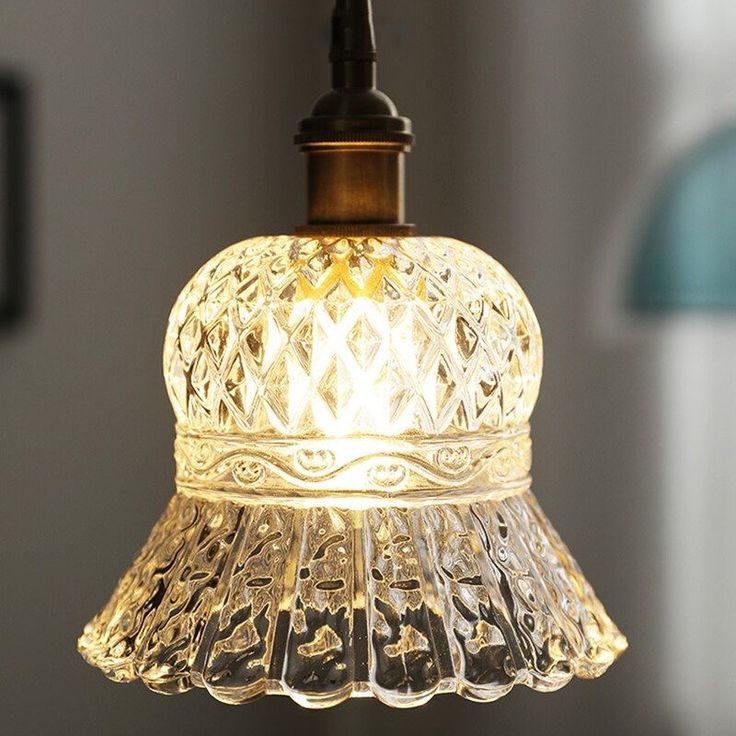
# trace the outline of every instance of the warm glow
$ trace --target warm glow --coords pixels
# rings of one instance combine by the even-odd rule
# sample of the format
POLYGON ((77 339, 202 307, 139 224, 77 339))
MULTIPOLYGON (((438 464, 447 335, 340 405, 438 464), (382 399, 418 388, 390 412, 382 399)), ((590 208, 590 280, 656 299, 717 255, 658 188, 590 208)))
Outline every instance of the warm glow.
POLYGON ((79 644, 82 654, 116 681, 140 678, 154 690, 170 693, 203 686, 223 702, 242 703, 265 693, 287 694, 303 705, 325 708, 352 696, 372 695, 393 706, 417 706, 439 692, 454 692, 476 700, 496 700, 519 682, 539 690, 556 690, 575 676, 595 677, 627 646, 531 494, 529 421, 541 380, 542 344, 538 324, 524 292, 498 263, 475 247, 445 238, 303 238, 282 236, 251 239, 230 247, 210 260, 183 290, 172 311, 163 354, 166 382, 176 417, 177 493, 108 604, 86 628, 79 644))

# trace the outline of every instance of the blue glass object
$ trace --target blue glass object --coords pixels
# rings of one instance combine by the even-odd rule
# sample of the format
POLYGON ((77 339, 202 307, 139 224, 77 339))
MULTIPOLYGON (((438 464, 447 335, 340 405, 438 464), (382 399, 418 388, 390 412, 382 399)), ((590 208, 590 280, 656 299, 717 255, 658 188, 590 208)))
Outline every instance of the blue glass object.
POLYGON ((676 167, 658 194, 643 231, 641 244, 634 261, 629 300, 636 311, 703 310, 736 310, 736 125, 710 136, 676 167))

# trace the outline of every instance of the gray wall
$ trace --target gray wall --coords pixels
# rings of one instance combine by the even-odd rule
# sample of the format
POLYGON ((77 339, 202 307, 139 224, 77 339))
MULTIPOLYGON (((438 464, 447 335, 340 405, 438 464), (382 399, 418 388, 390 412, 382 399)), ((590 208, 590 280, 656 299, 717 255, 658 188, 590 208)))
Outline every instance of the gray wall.
POLYGON ((0 334, 0 524, 2 539, 0 730, 10 734, 167 734, 252 731, 322 733, 392 731, 578 734, 673 734, 659 678, 660 620, 657 496, 648 492, 652 446, 646 421, 653 381, 642 345, 596 339, 588 321, 590 293, 607 226, 624 196, 648 140, 654 86, 641 35, 642 2, 376 0, 383 86, 415 124, 419 143, 409 162, 409 215, 425 233, 450 234, 477 243, 504 262, 528 290, 546 337, 545 379, 534 425, 536 493, 630 641, 631 651, 599 682, 576 682, 553 696, 518 690, 499 703, 485 707, 443 696, 417 712, 393 712, 373 702, 350 703, 327 713, 302 712, 286 699, 266 699, 245 708, 227 708, 199 692, 168 699, 148 693, 142 685, 115 686, 83 663, 74 650, 79 629, 103 601, 173 491, 173 421, 161 379, 160 358, 164 324, 175 295, 196 267, 221 247, 249 235, 288 231, 302 218, 302 165, 289 140, 296 123, 325 85, 328 0, 126 0, 1 0, 0 5, 0 65, 22 71, 33 93, 32 313, 16 332, 0 334))

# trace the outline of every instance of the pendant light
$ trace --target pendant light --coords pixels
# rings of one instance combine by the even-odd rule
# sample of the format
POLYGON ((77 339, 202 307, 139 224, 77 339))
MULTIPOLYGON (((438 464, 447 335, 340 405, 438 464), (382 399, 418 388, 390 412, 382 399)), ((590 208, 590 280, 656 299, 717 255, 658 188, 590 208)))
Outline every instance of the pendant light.
POLYGON ((531 445, 528 421, 538 394, 542 367, 542 341, 537 321, 524 292, 501 265, 477 248, 446 237, 419 237, 404 219, 403 162, 413 140, 410 123, 376 87, 376 61, 370 2, 337 1, 333 17, 332 90, 318 100, 311 116, 302 121, 295 141, 307 158, 309 222, 294 234, 252 238, 225 249, 204 265, 182 291, 171 312, 164 348, 164 376, 176 417, 176 493, 109 602, 85 628, 77 646, 85 659, 116 681, 142 680, 151 690, 172 695, 200 686, 225 703, 243 703, 265 694, 285 694, 307 707, 330 707, 352 696, 373 696, 393 707, 419 706, 438 693, 454 692, 472 700, 493 701, 519 683, 541 691, 557 690, 575 676, 590 678, 602 674, 627 645, 530 492, 531 445))

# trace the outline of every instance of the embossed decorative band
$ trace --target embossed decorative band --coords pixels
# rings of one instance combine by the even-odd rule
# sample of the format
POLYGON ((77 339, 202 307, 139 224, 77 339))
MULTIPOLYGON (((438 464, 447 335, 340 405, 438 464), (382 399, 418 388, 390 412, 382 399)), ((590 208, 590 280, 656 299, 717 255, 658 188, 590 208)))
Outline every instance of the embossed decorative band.
POLYGON ((280 502, 307 497, 313 502, 345 496, 395 501, 439 499, 455 502, 462 497, 505 497, 528 487, 530 482, 531 444, 528 425, 510 431, 481 435, 477 434, 438 439, 359 437, 312 439, 254 439, 241 435, 195 433, 179 427, 175 444, 178 490, 189 495, 225 495, 245 501, 280 502))

